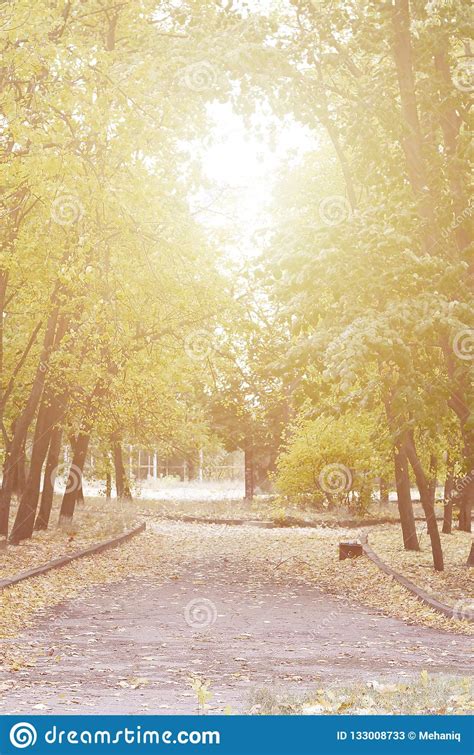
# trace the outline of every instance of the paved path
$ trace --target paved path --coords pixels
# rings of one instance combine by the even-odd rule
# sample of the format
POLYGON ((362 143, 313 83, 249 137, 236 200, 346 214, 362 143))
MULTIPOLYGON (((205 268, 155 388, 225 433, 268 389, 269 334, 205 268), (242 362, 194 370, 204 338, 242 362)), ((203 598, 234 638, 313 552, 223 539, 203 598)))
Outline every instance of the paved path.
POLYGON ((233 712, 247 711, 251 690, 263 687, 301 694, 329 683, 350 683, 354 681, 406 679, 424 669, 432 673, 466 674, 466 637, 414 626, 341 601, 300 583, 274 584, 266 578, 249 580, 243 565, 240 571, 220 553, 189 563, 177 577, 160 586, 148 577, 95 587, 84 598, 59 605, 20 639, 39 645, 42 654, 36 666, 16 674, 14 687, 7 689, 11 674, 2 675, 0 713, 192 713, 196 713, 196 698, 190 687, 190 677, 197 674, 211 681, 210 712, 221 712, 229 704, 233 712))

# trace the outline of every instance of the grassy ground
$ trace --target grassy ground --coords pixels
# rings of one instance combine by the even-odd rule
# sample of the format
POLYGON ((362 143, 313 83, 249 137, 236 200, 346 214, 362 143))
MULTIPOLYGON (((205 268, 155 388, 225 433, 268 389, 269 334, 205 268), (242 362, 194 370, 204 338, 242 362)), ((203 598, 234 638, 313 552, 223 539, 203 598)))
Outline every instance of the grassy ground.
MULTIPOLYGON (((74 518, 70 525, 60 528, 56 526, 61 498, 57 496, 54 501, 50 527, 47 531, 35 532, 32 538, 24 541, 19 546, 10 546, 0 551, 0 578, 10 577, 23 570, 35 567, 54 559, 111 538, 131 528, 140 521, 140 511, 130 505, 120 504, 115 500, 107 504, 103 498, 92 498, 76 507, 74 518)), ((16 513, 16 505, 13 505, 12 520, 16 513)))
POLYGON ((472 681, 466 678, 452 677, 440 675, 430 676, 424 671, 415 683, 381 684, 376 681, 346 687, 319 689, 304 698, 293 697, 267 689, 259 689, 252 695, 248 712, 257 715, 295 715, 299 714, 314 715, 336 714, 381 715, 415 714, 464 715, 472 714, 474 707, 472 696, 472 681))
POLYGON ((208 500, 199 501, 178 499, 173 501, 159 500, 136 500, 135 504, 141 513, 154 517, 180 518, 188 516, 210 519, 233 519, 260 520, 271 519, 275 514, 275 508, 271 501, 263 498, 257 499, 252 503, 246 502, 241 499, 220 501, 208 500))
MULTIPOLYGON (((214 520, 228 519, 265 520, 273 521, 284 526, 286 522, 293 519, 311 523, 326 523, 330 525, 347 520, 362 523, 368 519, 386 519, 396 522, 398 518, 398 512, 395 503, 387 506, 375 504, 367 514, 361 516, 352 511, 345 509, 332 510, 330 511, 318 509, 308 504, 305 506, 293 504, 281 498, 273 497, 257 496, 253 502, 246 502, 241 499, 218 501, 212 500, 194 501, 177 499, 172 501, 156 500, 136 500, 135 505, 144 514, 156 517, 181 518, 189 516, 214 520)), ((415 514, 419 513, 415 504, 415 514)))
POLYGON ((467 568, 465 564, 469 553, 472 538, 471 534, 455 530, 449 535, 441 533, 445 570, 437 573, 433 568, 429 537, 424 528, 419 527, 419 541, 421 550, 417 552, 403 550, 400 528, 395 525, 371 529, 369 536, 369 544, 378 555, 389 565, 442 602, 454 606, 461 601, 470 602, 474 609, 474 578, 473 569, 467 568))

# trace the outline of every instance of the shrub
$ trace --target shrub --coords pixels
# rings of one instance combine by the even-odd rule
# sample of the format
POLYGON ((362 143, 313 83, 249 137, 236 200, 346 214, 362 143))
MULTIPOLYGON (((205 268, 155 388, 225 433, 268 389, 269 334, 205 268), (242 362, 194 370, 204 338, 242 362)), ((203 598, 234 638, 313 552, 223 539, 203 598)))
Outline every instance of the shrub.
POLYGON ((276 485, 280 493, 306 503, 310 495, 314 505, 323 507, 344 506, 362 513, 370 505, 375 487, 380 477, 388 473, 389 450, 387 446, 385 459, 381 459, 376 449, 380 447, 380 437, 375 444, 376 430, 374 418, 370 415, 358 415, 348 413, 337 417, 322 415, 315 419, 298 421, 295 425, 286 446, 277 461, 276 485))

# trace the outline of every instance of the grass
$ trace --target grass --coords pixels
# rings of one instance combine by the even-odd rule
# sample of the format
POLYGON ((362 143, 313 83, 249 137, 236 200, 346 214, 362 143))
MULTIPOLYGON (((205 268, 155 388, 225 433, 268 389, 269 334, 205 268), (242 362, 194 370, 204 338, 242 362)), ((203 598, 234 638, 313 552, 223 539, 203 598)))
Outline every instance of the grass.
MULTIPOLYGON (((52 560, 111 538, 133 527, 140 519, 139 511, 129 504, 112 501, 107 504, 104 498, 88 498, 84 504, 77 504, 72 522, 66 527, 58 527, 57 523, 61 497, 55 496, 50 523, 50 527, 47 531, 35 532, 32 538, 24 541, 17 546, 10 546, 0 551, 0 578, 10 577, 17 573, 46 563, 52 560)), ((12 509, 12 522, 16 512, 16 503, 12 509)))
POLYGON ((472 681, 466 678, 454 677, 443 675, 430 675, 424 670, 415 681, 404 683, 381 683, 377 681, 357 684, 347 687, 333 687, 318 689, 304 697, 297 697, 264 688, 255 691, 250 698, 247 712, 256 715, 316 715, 339 714, 378 715, 407 715, 411 714, 462 715, 472 714, 474 707, 472 699, 472 681))
POLYGON ((443 572, 434 571, 429 537, 424 526, 417 527, 421 551, 407 551, 403 549, 400 526, 386 526, 370 530, 369 544, 379 557, 399 572, 442 602, 454 606, 460 601, 471 601, 471 607, 474 608, 474 591, 473 570, 468 568, 465 564, 469 553, 472 537, 470 533, 453 530, 452 534, 441 534, 445 568, 443 572))
POLYGON ((252 502, 246 502, 241 499, 220 501, 210 500, 197 501, 193 500, 142 500, 138 499, 133 503, 141 513, 155 517, 162 517, 179 519, 187 516, 217 520, 228 519, 262 520, 271 519, 276 509, 269 500, 264 498, 257 498, 252 502))
POLYGON ((215 520, 229 519, 260 520, 272 521, 283 526, 297 520, 303 523, 332 525, 345 520, 350 520, 361 524, 365 521, 372 519, 387 519, 395 522, 398 518, 398 512, 395 503, 384 507, 375 503, 370 512, 362 516, 346 509, 341 509, 328 511, 315 508, 309 504, 303 505, 290 502, 278 497, 256 496, 252 502, 246 502, 241 499, 220 501, 212 500, 201 500, 203 501, 177 499, 172 501, 166 500, 136 500, 135 505, 141 512, 148 516, 180 519, 186 517, 194 517, 215 520))

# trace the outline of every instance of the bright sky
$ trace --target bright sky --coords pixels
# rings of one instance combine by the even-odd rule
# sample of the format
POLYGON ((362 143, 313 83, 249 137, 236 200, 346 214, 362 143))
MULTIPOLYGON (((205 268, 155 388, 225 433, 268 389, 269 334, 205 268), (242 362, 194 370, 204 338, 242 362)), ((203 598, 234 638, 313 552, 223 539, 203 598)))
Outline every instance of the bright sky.
POLYGON ((201 150, 201 158, 204 174, 212 185, 210 191, 202 192, 197 201, 199 207, 210 207, 197 215, 203 223, 215 227, 226 227, 232 231, 235 240, 235 248, 229 250, 232 256, 251 255, 254 245, 253 238, 258 230, 267 226, 266 209, 271 200, 271 194, 282 168, 290 164, 296 164, 301 161, 305 153, 319 148, 316 138, 310 131, 294 121, 279 122, 269 114, 262 112, 253 122, 259 132, 258 136, 247 128, 242 118, 234 112, 229 104, 214 103, 210 107, 209 112, 215 123, 209 144, 201 150))

